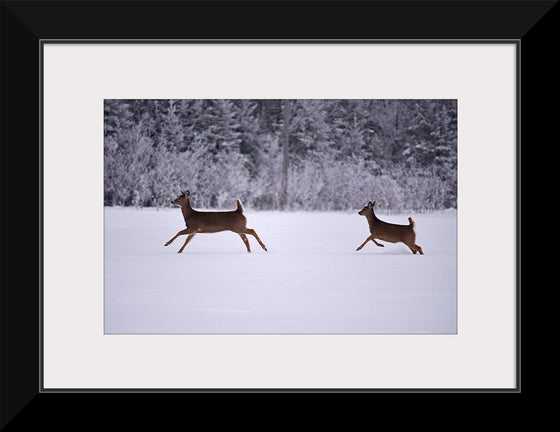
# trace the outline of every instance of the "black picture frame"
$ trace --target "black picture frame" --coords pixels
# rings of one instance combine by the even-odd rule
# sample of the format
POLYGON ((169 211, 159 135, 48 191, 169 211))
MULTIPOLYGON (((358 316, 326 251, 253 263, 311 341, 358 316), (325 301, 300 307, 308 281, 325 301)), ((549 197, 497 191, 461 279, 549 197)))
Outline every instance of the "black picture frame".
MULTIPOLYGON (((557 1, 397 1, 350 2, 331 1, 279 2, 274 1, 254 2, 223 1, 197 2, 101 2, 93 1, 61 2, 1 2, 1 60, 2 224, 1 355, 0 425, 28 426, 35 414, 46 408, 50 396, 42 390, 41 361, 42 210, 42 153, 39 145, 41 138, 41 43, 46 40, 100 41, 115 40, 136 42, 159 40, 253 41, 326 42, 371 41, 400 42, 454 42, 493 43, 501 41, 516 41, 518 48, 518 92, 517 113, 518 119, 517 142, 517 373, 515 389, 305 389, 169 390, 131 389, 94 391, 103 393, 156 392, 465 392, 505 392, 525 394, 521 384, 521 342, 524 332, 521 327, 521 159, 528 170, 532 161, 520 142, 527 136, 527 142, 543 141, 554 124, 553 112, 540 112, 538 118, 534 113, 543 94, 552 99, 559 92, 553 67, 554 57, 546 54, 554 49, 558 11, 557 1)), ((87 415, 92 408, 81 406, 82 414, 87 415)), ((532 344, 524 340, 524 349, 532 344)))

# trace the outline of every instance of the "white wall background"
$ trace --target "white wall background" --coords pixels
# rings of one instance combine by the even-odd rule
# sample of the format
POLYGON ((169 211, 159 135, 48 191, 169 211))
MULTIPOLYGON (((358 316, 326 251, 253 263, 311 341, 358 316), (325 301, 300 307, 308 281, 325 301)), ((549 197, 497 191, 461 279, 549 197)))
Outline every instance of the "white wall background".
POLYGON ((44 57, 44 388, 250 388, 254 387, 459 388, 506 388, 515 386, 515 202, 516 60, 514 44, 309 45, 113 45, 45 44, 44 57), (103 336, 103 102, 105 98, 455 98, 459 100, 458 271, 459 334, 455 336, 323 336, 103 336))

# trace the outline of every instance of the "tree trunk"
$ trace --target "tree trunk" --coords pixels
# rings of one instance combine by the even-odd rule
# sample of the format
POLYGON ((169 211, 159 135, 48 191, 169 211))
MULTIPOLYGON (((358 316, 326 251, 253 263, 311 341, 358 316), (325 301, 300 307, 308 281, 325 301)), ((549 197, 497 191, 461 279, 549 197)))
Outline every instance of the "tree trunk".
POLYGON ((282 170, 281 193, 280 205, 282 209, 286 208, 288 201, 288 178, 289 156, 288 150, 289 140, 289 129, 290 109, 290 105, 289 100, 284 100, 284 106, 283 110, 284 116, 283 136, 282 147, 282 170))

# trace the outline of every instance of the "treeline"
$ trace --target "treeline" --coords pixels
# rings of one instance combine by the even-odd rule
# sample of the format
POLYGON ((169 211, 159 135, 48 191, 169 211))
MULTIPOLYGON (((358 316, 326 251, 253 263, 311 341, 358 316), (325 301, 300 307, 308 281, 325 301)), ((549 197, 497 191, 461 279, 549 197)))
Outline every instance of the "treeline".
POLYGON ((110 206, 168 206, 180 189, 191 189, 194 206, 200 208, 231 208, 239 198, 246 207, 257 209, 319 210, 350 210, 363 206, 367 200, 376 200, 379 207, 394 211, 411 210, 423 211, 457 207, 457 107, 456 100, 104 100, 104 204, 110 206))

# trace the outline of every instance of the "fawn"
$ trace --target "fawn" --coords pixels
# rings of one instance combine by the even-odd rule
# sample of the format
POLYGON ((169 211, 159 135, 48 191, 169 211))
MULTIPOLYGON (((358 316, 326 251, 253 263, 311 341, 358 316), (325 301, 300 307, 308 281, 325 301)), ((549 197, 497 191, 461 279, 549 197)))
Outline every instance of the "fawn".
POLYGON ((237 209, 232 211, 208 212, 197 211, 192 208, 190 202, 190 190, 181 191, 181 194, 174 200, 170 203, 181 207, 183 215, 187 228, 178 232, 178 233, 164 245, 167 246, 173 242, 179 235, 189 234, 185 242, 178 252, 180 254, 196 233, 212 233, 229 230, 239 234, 246 247, 248 252, 251 252, 249 242, 246 233, 254 236, 263 249, 267 251, 265 246, 260 239, 254 230, 246 227, 247 220, 243 213, 243 208, 240 201, 237 199, 237 209))
POLYGON ((375 202, 369 201, 367 206, 357 213, 367 218, 371 235, 355 250, 359 251, 370 240, 380 247, 384 247, 384 245, 377 242, 375 239, 386 241, 392 243, 402 242, 410 248, 413 254, 419 253, 423 256, 423 251, 421 247, 415 244, 415 239, 416 235, 414 229, 414 221, 409 216, 409 225, 401 225, 384 222, 375 216, 374 209, 375 202))

